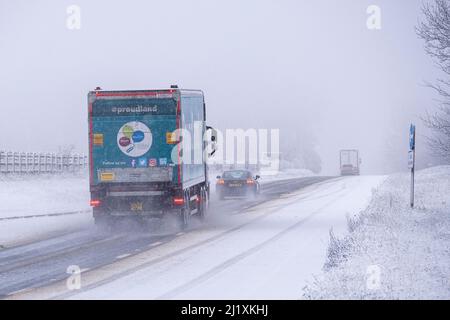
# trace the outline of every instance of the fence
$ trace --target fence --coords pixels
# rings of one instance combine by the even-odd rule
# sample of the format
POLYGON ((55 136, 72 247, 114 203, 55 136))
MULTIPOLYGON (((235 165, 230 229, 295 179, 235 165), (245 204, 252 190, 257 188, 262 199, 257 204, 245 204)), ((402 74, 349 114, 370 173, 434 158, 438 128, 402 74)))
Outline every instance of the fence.
POLYGON ((34 153, 14 152, 0 151, 0 173, 34 174, 43 173, 74 172, 87 168, 88 164, 87 156, 78 154, 66 154, 44 153, 34 153))

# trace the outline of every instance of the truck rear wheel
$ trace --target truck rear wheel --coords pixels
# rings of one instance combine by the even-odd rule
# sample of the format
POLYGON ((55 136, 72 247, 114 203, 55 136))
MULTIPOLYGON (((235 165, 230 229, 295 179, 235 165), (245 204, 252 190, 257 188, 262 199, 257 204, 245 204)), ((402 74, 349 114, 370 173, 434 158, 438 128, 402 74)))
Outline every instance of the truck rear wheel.
POLYGON ((179 216, 180 222, 180 227, 183 231, 184 230, 188 227, 190 218, 190 214, 189 211, 184 208, 183 208, 180 213, 180 218, 179 216))
POLYGON ((208 208, 208 194, 205 187, 202 187, 200 193, 200 202, 198 206, 199 214, 198 212, 199 217, 202 221, 206 219, 208 208))
POLYGON ((183 230, 187 228, 189 224, 191 214, 190 213, 190 206, 189 195, 185 193, 184 200, 185 198, 183 208, 181 209, 179 214, 180 228, 183 230))
POLYGON ((102 229, 106 229, 106 226, 107 228, 109 218, 105 212, 100 208, 94 207, 92 211, 93 211, 93 215, 94 221, 96 227, 102 229))

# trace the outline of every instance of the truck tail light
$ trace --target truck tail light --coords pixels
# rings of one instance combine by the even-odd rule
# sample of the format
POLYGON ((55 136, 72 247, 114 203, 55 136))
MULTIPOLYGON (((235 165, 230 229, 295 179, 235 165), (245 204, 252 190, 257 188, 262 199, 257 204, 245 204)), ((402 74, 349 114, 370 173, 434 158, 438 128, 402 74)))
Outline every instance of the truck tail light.
POLYGON ((177 136, 176 132, 166 132, 166 143, 169 144, 175 144, 179 142, 177 138, 177 136))
POLYGON ((184 198, 180 197, 174 197, 173 200, 173 204, 176 205, 183 205, 184 203, 184 198))
POLYGON ((222 185, 224 184, 224 179, 219 179, 217 182, 217 184, 222 185))
POLYGON ((247 179, 247 184, 254 184, 255 183, 253 179, 247 179))
POLYGON ((102 203, 102 201, 98 199, 94 199, 90 201, 90 206, 95 207, 100 207, 102 203))

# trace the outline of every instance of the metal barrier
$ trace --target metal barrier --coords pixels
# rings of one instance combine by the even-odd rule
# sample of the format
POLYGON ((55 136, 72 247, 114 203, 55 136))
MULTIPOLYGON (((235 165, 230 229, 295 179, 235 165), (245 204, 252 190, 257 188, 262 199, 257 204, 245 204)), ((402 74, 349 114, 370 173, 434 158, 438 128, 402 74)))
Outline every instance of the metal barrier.
POLYGON ((67 154, 45 153, 32 153, 16 152, 0 151, 0 173, 10 173, 25 174, 46 173, 73 172, 88 168, 88 160, 87 156, 78 154, 67 154))

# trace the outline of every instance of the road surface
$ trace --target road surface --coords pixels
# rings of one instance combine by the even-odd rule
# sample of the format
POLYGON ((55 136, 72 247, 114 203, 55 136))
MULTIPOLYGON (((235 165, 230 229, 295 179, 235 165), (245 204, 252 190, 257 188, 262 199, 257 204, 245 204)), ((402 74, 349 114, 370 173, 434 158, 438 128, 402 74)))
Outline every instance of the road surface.
POLYGON ((207 222, 194 221, 188 230, 181 232, 168 225, 164 225, 155 230, 140 230, 127 231, 128 224, 115 233, 101 232, 94 228, 51 238, 0 251, 0 294, 1 298, 24 299, 40 298, 67 299, 107 299, 111 298, 164 299, 238 299, 242 298, 293 299, 300 298, 302 288, 315 272, 319 272, 324 262, 330 227, 345 232, 345 216, 350 213, 356 213, 366 206, 373 188, 382 181, 382 177, 351 177, 347 178, 309 177, 263 183, 261 196, 255 199, 229 199, 224 201, 212 200, 210 207, 210 215, 207 222), (82 272, 69 277, 68 266, 75 266, 82 272), (81 288, 73 291, 73 279, 81 280, 81 288))

